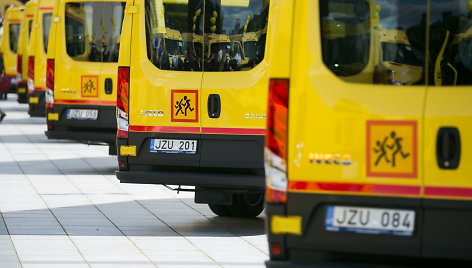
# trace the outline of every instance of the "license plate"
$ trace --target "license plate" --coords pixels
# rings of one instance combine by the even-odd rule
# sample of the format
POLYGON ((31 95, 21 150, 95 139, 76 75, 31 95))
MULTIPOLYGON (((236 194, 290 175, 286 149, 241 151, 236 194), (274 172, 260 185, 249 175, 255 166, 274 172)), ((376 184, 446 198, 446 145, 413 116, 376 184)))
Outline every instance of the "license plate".
POLYGON ((22 94, 26 93, 26 88, 18 88, 18 89, 17 93, 22 94))
POLYGON ((96 120, 98 116, 98 110, 77 109, 68 109, 67 112, 67 119, 84 120, 96 120))
POLYGON ((409 210, 375 208, 357 207, 335 206, 327 206, 325 222, 326 230, 338 232, 350 232, 368 234, 382 234, 404 236, 412 236, 414 229, 415 215, 415 211, 409 210))
POLYGON ((195 154, 197 147, 197 140, 185 140, 165 139, 151 139, 150 146, 150 152, 159 153, 169 153, 190 154, 195 154))

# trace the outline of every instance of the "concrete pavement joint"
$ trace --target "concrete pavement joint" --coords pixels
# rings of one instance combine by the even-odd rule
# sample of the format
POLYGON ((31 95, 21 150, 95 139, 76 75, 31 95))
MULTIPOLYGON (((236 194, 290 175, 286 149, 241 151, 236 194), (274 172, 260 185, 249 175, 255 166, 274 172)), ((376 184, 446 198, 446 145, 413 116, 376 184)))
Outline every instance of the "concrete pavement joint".
POLYGON ((15 254, 21 267, 23 267, 22 263, 19 257, 17 250, 13 241, 11 237, 9 229, 6 223, 5 219, 1 210, 0 208, 0 215, 2 219, 3 223, 4 224, 8 235, 11 243, 12 243, 13 248, 15 252, 15 254))

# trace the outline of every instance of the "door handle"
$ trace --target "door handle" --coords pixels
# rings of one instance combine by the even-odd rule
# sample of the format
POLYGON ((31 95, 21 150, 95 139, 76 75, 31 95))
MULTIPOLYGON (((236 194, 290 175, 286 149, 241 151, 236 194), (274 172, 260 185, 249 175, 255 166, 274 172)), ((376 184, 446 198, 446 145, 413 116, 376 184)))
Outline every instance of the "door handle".
POLYGON ((442 169, 457 169, 459 165, 460 161, 461 146, 460 135, 459 130, 455 127, 441 127, 438 131, 436 145, 436 154, 437 162, 438 166, 442 169))
POLYGON ((221 110, 221 103, 220 96, 217 94, 210 94, 208 98, 207 108, 209 117, 212 118, 219 118, 221 110))
POLYGON ((111 78, 106 78, 105 80, 105 84, 104 89, 105 87, 105 93, 108 94, 112 94, 113 90, 113 82, 111 78))

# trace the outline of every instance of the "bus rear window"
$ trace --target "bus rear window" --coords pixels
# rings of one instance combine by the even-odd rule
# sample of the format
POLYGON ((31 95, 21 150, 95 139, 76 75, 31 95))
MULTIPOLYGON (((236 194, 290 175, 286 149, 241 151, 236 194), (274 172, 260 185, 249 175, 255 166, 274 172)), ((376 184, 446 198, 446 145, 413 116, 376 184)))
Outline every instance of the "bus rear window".
POLYGON ((9 33, 10 49, 12 52, 17 53, 17 48, 19 35, 20 29, 20 24, 18 23, 11 23, 13 24, 9 24, 9 33))
POLYGON ((105 2, 97 1, 95 2, 70 2, 65 4, 65 22, 66 44, 67 54, 72 58, 79 61, 100 62, 118 62, 119 47, 121 32, 121 26, 124 14, 125 2, 105 2))
POLYGON ((164 70, 185 71, 236 71, 249 70, 256 66, 263 60, 264 56, 269 4, 266 0, 230 1, 200 0, 178 1, 147 0, 145 5, 146 21, 147 48, 149 60, 157 67, 164 70), (232 45, 239 42, 239 46, 232 45))
POLYGON ((334 73, 339 76, 351 76, 360 73, 367 65, 369 60, 371 39, 370 8, 368 2, 363 0, 320 0, 321 24, 321 37, 323 56, 323 60, 327 67, 334 73))
POLYGON ((44 52, 47 53, 48 42, 49 36, 49 32, 51 24, 52 17, 52 13, 46 13, 44 14, 43 15, 43 34, 42 32, 43 38, 44 52))

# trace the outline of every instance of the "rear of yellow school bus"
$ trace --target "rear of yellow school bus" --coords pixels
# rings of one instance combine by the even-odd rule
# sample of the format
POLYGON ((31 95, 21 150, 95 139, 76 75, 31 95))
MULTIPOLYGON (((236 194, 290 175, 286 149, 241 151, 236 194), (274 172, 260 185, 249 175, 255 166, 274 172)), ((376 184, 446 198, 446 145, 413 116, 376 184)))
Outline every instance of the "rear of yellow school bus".
POLYGON ((237 18, 250 16, 249 29, 256 32, 268 24, 269 10, 268 1, 260 0, 228 1, 194 0, 186 1, 128 0, 123 25, 118 69, 117 136, 119 170, 116 174, 121 183, 138 183, 195 186, 195 202, 209 205, 216 214, 224 216, 255 217, 263 210, 264 175, 263 162, 263 149, 265 129, 265 118, 268 76, 266 71, 268 63, 265 58, 265 36, 260 38, 257 56, 252 59, 253 64, 246 72, 230 68, 236 64, 228 58, 229 33, 244 31, 237 18), (187 37, 181 42, 195 42, 181 45, 188 51, 182 51, 183 55, 171 55, 166 38, 169 29, 188 34, 193 33, 192 41, 187 37))
POLYGON ((56 6, 52 27, 47 59, 47 125, 48 129, 46 133, 49 139, 70 139, 89 142, 96 142, 109 144, 110 154, 114 154, 116 135, 116 119, 115 115, 117 62, 120 43, 121 23, 123 18, 125 2, 103 0, 101 1, 59 1, 56 6))
POLYGON ((51 24, 55 0, 39 0, 33 18, 32 26, 33 26, 30 38, 32 38, 28 45, 28 64, 27 95, 29 106, 29 115, 33 117, 44 117, 46 109, 45 91, 46 89, 46 58, 49 36, 49 32, 51 24))
MULTIPOLYGON (((12 7, 7 9, 4 20, 3 27, 3 33, 1 39, 1 54, 3 58, 5 76, 9 79, 11 84, 10 88, 7 92, 16 92, 17 86, 17 64, 18 42, 19 37, 20 33, 20 25, 23 18, 23 7, 12 7)), ((3 97, 7 98, 6 97, 6 91, 4 94, 2 91, 3 97)))
MULTIPOLYGON (((269 54, 270 72, 266 150, 266 196, 267 228, 270 256, 267 267, 312 267, 316 264, 350 264, 359 267, 382 265, 436 265, 450 268, 454 261, 471 261, 472 217, 472 167, 468 164, 472 157, 472 109, 470 105, 472 78, 472 39, 467 35, 471 22, 472 2, 456 0, 445 1, 371 0, 365 1, 343 0, 297 1, 273 0, 273 4, 278 6, 277 22, 272 24, 269 54), (420 52, 413 60, 422 62, 421 78, 413 83, 375 84, 380 43, 377 35, 380 29, 402 29, 407 35, 412 48, 420 52), (453 45, 458 36, 462 36, 458 45, 453 45)), ((471 263, 462 263, 458 267, 468 267, 471 263)))
POLYGON ((27 51, 33 26, 33 18, 37 7, 37 3, 33 1, 30 1, 25 4, 24 11, 24 18, 21 23, 20 28, 20 35, 18 41, 17 69, 17 85, 18 103, 27 103, 27 86, 28 64, 28 55, 27 51))

